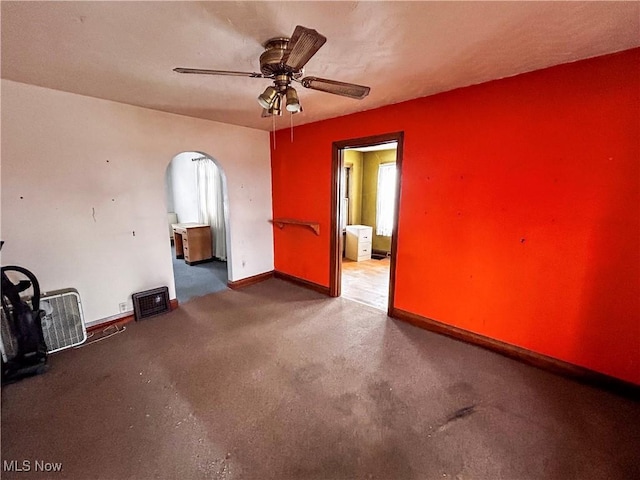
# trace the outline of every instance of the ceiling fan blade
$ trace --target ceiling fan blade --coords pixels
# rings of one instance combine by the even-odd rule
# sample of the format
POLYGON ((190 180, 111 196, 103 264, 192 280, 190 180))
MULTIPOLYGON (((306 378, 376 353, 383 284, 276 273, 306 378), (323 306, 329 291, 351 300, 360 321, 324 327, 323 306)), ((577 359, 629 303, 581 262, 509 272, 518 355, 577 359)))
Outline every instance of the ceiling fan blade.
POLYGON ((319 49, 323 46, 327 39, 315 30, 297 25, 288 45, 288 51, 285 62, 286 65, 296 71, 301 69, 319 49))
POLYGON ((268 109, 264 109, 264 107, 261 116, 262 118, 271 117, 273 115, 268 109))
POLYGON ((370 91, 370 87, 320 78, 310 76, 312 77, 306 77, 301 80, 302 85, 307 88, 352 98, 361 100, 368 95, 370 91))
POLYGON ((251 72, 225 71, 227 70, 215 70, 199 69, 178 67, 173 69, 173 71, 178 73, 193 74, 219 75, 234 76, 242 76, 254 78, 265 78, 261 73, 251 72))

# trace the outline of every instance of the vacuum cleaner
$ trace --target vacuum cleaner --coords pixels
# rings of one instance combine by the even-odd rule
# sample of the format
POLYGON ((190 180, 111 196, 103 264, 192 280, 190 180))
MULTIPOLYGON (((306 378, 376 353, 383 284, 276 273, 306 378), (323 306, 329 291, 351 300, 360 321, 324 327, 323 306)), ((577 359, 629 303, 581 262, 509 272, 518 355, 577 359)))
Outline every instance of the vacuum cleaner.
MULTIPOLYGON (((42 327, 42 319, 45 312, 40 309, 40 289, 38 281, 34 274, 25 268, 18 266, 5 266, 0 269, 3 323, 2 327, 2 365, 1 378, 2 384, 12 383, 25 377, 44 373, 47 369, 47 348, 44 338, 42 327), (21 280, 14 284, 6 273, 13 272, 24 276, 28 280, 21 280), (30 288, 34 291, 30 297, 22 293, 30 288)), ((0 242, 1 249, 4 242, 0 242)))

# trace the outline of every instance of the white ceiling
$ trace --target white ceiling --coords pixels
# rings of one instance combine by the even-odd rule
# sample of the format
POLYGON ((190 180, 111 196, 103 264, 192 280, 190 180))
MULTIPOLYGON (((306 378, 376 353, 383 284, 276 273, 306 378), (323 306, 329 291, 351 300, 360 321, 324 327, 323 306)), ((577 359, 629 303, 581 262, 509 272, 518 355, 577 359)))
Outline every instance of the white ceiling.
MULTIPOLYGON (((175 113, 267 130, 272 129, 272 119, 263 119, 256 97, 271 82, 267 79, 182 75, 172 72, 174 66, 259 72, 260 45, 273 36, 290 36, 297 24, 312 28, 327 36, 327 42, 305 67, 305 74, 371 86, 370 96, 360 101, 298 87, 304 112, 293 117, 297 125, 364 110, 563 63, 640 46, 640 2, 232 2, 2 2, 1 30, 2 78, 175 113)), ((287 115, 277 119, 277 128, 289 126, 287 115)))

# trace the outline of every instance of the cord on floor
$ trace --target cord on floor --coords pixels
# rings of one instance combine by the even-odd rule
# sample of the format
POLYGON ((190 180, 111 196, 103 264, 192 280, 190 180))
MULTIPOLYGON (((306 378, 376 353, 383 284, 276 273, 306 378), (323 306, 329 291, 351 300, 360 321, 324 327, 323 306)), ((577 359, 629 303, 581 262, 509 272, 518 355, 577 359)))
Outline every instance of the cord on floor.
MULTIPOLYGON (((90 342, 86 342, 82 344, 73 348, 78 349, 96 343, 114 336, 115 335, 122 333, 126 330, 126 326, 118 326, 117 324, 113 324, 103 329, 101 333, 105 335, 97 339, 90 342), (109 330, 115 330, 113 331, 109 333, 109 330)), ((87 338, 93 337, 93 332, 87 338)))

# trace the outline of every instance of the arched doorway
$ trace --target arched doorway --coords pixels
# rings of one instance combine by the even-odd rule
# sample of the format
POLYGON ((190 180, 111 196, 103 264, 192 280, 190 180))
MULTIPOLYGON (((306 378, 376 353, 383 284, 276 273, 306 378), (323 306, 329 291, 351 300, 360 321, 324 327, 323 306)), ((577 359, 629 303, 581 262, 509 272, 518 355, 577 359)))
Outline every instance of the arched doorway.
POLYGON ((224 172, 215 159, 203 152, 187 151, 174 156, 167 167, 165 178, 165 188, 167 211, 167 221, 177 299, 181 304, 194 298, 226 289, 229 276, 230 255, 229 244, 228 199, 226 177, 224 172))

